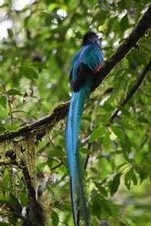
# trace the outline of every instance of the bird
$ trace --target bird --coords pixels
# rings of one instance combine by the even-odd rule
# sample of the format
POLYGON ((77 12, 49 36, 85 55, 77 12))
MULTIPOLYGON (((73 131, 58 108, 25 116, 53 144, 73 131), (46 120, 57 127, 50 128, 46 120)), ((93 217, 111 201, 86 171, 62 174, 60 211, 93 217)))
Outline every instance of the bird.
POLYGON ((103 62, 103 54, 101 48, 101 42, 97 34, 93 31, 88 31, 83 37, 82 45, 80 49, 73 57, 71 61, 71 66, 69 74, 69 82, 71 87, 72 93, 71 100, 68 113, 66 127, 66 149, 68 166, 70 178, 70 186, 71 196, 72 212, 73 216, 74 226, 78 226, 78 215, 79 201, 82 212, 83 218, 86 226, 90 226, 90 221, 88 212, 88 208, 84 192, 83 183, 82 181, 83 177, 81 168, 80 164, 78 148, 78 137, 81 117, 85 100, 88 99, 95 83, 96 83, 99 78, 99 74, 101 70, 103 62))

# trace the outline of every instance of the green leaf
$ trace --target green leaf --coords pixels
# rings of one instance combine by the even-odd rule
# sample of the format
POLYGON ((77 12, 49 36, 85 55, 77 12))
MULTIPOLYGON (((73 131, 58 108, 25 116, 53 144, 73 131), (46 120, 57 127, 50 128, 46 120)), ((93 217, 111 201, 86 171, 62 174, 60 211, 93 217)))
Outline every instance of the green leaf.
POLYGON ((14 210, 18 213, 21 213, 22 209, 22 205, 21 207, 20 203, 17 198, 13 193, 10 193, 10 198, 8 204, 10 208, 10 209, 14 210))
POLYGON ((135 130, 135 126, 134 125, 129 123, 129 122, 123 120, 123 121, 118 122, 118 124, 119 124, 126 129, 133 130, 135 130))
POLYGON ((119 140, 123 141, 124 137, 123 130, 122 132, 121 128, 113 126, 111 126, 111 128, 113 132, 119 139, 119 140))
POLYGON ((98 218, 99 220, 101 216, 104 212, 105 212, 109 214, 109 216, 112 212, 112 209, 111 202, 103 197, 103 196, 99 194, 95 196, 94 195, 92 206, 92 214, 98 218))
POLYGON ((104 207, 104 203, 102 203, 102 201, 100 197, 97 197, 99 198, 95 198, 93 201, 92 206, 92 211, 93 215, 98 217, 99 219, 101 215, 101 206, 103 208, 104 207))
POLYGON ((21 193, 20 196, 20 201, 22 206, 24 206, 28 205, 28 198, 26 194, 27 193, 21 193))
POLYGON ((5 109, 6 107, 6 98, 7 97, 4 96, 0 97, 0 105, 4 107, 5 109))
POLYGON ((120 23, 121 31, 125 32, 124 31, 129 27, 128 15, 127 14, 121 19, 120 23))
POLYGON ((61 9, 66 11, 67 9, 66 5, 55 2, 56 3, 52 3, 48 5, 48 10, 51 11, 55 10, 56 9, 61 9))
POLYGON ((144 116, 140 116, 138 119, 138 121, 146 124, 150 123, 148 119, 144 116))
POLYGON ((110 192, 112 196, 116 193, 119 187, 120 183, 120 181, 121 173, 118 173, 113 179, 110 185, 110 192))
POLYGON ((103 143, 105 150, 108 150, 110 145, 110 136, 109 132, 106 132, 104 138, 103 139, 103 143))
POLYGON ((52 225, 54 226, 58 226, 59 220, 58 214, 54 211, 52 211, 51 217, 52 221, 52 225))
POLYGON ((103 196, 107 196, 107 192, 105 188, 101 185, 101 183, 94 182, 96 186, 100 192, 103 196))
POLYGON ((0 108, 0 118, 3 118, 8 116, 7 113, 6 109, 2 106, 0 108))
POLYGON ((12 29, 7 28, 9 29, 7 29, 9 37, 12 39, 13 37, 13 33, 12 29))
POLYGON ((131 183, 132 178, 134 173, 133 170, 133 168, 129 168, 131 169, 125 174, 124 178, 126 187, 129 189, 130 189, 131 183))
POLYGON ((2 134, 5 130, 6 132, 6 128, 2 125, 0 125, 0 131, 2 134))
POLYGON ((132 180, 134 185, 137 185, 137 177, 134 171, 132 175, 132 180))
POLYGON ((30 66, 21 66, 20 69, 20 73, 24 76, 31 80, 33 80, 38 79, 38 75, 34 67, 30 66))
POLYGON ((89 141, 92 142, 97 139, 101 137, 105 134, 105 127, 100 127, 96 129, 92 132, 92 133, 90 137, 89 141))
POLYGON ((11 96, 12 95, 18 95, 22 96, 21 92, 19 90, 15 89, 11 89, 7 91, 7 94, 11 96))
POLYGON ((120 106, 118 107, 121 112, 122 110, 122 114, 126 115, 125 116, 130 118, 131 117, 131 113, 124 107, 122 106, 120 106))
POLYGON ((88 149, 84 147, 80 147, 82 148, 79 148, 80 153, 89 154, 92 152, 88 149))
POLYGON ((5 128, 11 131, 17 130, 19 127, 19 125, 15 124, 7 124, 6 123, 5 128))

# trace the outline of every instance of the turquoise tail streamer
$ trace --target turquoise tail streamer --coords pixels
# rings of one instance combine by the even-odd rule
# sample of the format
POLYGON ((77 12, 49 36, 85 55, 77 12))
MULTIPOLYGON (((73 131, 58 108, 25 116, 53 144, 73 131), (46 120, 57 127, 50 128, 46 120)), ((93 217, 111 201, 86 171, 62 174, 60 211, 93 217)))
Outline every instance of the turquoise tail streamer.
POLYGON ((84 192, 82 181, 82 174, 80 168, 78 149, 78 137, 80 124, 81 114, 82 116, 83 107, 85 99, 89 97, 90 92, 90 88, 91 89, 89 85, 85 85, 77 92, 73 92, 72 95, 69 111, 68 115, 66 131, 66 145, 67 155, 68 165, 70 176, 71 191, 72 209, 74 221, 74 225, 77 226, 77 203, 79 199, 81 204, 84 219, 85 223, 86 226, 89 226, 89 221, 87 207, 84 192))

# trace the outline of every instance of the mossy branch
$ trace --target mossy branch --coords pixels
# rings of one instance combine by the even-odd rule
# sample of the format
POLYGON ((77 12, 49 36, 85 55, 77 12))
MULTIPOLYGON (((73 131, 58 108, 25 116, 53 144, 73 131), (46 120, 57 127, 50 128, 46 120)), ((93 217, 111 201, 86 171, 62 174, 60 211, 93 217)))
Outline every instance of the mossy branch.
MULTIPOLYGON (((0 135, 0 142, 2 142, 13 139, 17 137, 29 137, 27 136, 32 132, 36 131, 39 127, 42 127, 46 125, 50 128, 49 129, 53 128, 57 122, 58 122, 62 119, 64 119, 67 114, 69 106, 69 102, 67 103, 61 104, 53 110, 52 114, 49 115, 35 122, 30 124, 23 127, 22 127, 16 131, 9 132, 4 134, 0 135)), ((37 136, 41 136, 42 133, 45 133, 45 128, 42 128, 38 134, 37 136)))

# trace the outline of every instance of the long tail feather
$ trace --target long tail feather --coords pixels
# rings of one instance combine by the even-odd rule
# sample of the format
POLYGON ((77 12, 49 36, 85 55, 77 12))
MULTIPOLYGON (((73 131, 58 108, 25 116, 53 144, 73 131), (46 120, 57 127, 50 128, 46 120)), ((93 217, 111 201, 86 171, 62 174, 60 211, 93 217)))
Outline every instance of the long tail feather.
POLYGON ((84 101, 89 95, 90 91, 90 87, 88 86, 84 86, 77 92, 73 92, 72 95, 69 111, 68 115, 66 133, 66 144, 67 154, 68 164, 70 175, 71 191, 72 209, 74 221, 74 225, 77 226, 77 200, 80 199, 81 204, 83 212, 83 214, 86 226, 88 226, 89 225, 88 214, 84 193, 82 181, 82 177, 80 168, 78 150, 78 138, 80 123, 80 121, 83 109, 84 101), (80 195, 80 197, 77 196, 80 195))

